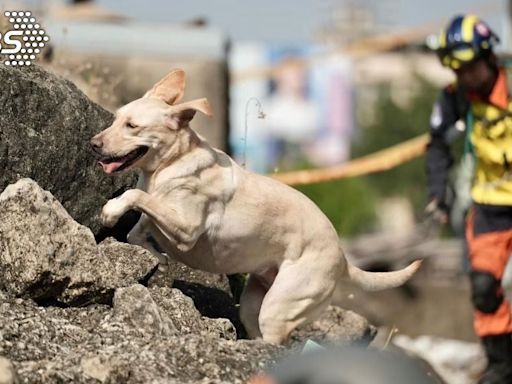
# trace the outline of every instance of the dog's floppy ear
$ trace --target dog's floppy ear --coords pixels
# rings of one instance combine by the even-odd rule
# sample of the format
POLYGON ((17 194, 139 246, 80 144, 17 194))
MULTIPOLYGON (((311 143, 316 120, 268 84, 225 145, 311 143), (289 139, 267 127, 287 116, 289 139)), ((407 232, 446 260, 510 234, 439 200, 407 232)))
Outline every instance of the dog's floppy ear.
POLYGON ((154 87, 143 96, 146 98, 157 98, 162 100, 166 102, 167 104, 172 105, 182 99, 184 93, 185 87, 185 72, 180 69, 176 69, 167 74, 166 76, 153 86, 154 87))
POLYGON ((191 121, 197 111, 201 112, 209 117, 213 116, 209 102, 206 98, 202 98, 172 106, 171 118, 176 121, 179 127, 185 126, 187 124, 191 121))

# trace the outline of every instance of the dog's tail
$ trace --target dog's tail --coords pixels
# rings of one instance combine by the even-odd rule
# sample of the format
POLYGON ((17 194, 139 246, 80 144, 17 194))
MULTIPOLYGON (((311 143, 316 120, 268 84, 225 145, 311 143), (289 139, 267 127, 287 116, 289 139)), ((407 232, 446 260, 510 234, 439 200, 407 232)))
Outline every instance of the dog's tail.
POLYGON ((413 262, 408 266, 400 270, 391 272, 370 272, 364 271, 348 263, 347 264, 347 271, 349 279, 365 290, 370 291, 376 291, 400 286, 410 279, 419 268, 422 262, 421 259, 413 262))

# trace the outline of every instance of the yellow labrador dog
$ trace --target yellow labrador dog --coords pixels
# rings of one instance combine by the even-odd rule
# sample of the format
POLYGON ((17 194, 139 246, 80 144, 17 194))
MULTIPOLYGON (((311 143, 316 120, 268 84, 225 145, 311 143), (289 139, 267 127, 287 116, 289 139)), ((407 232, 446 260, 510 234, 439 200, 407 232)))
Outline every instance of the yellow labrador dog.
POLYGON ((348 263, 340 246, 338 235, 329 220, 312 201, 299 192, 273 179, 246 171, 220 150, 214 149, 188 126, 197 111, 210 116, 211 112, 206 98, 180 103, 185 87, 185 73, 181 70, 173 70, 142 97, 120 108, 112 125, 90 140, 94 150, 101 156, 100 163, 106 173, 115 173, 129 169, 138 169, 140 176, 138 186, 107 202, 102 211, 101 219, 104 225, 113 226, 124 213, 134 208, 143 214, 128 236, 128 241, 145 247, 159 255, 147 238, 154 238, 164 253, 193 268, 221 274, 250 273, 250 278, 241 297, 240 317, 250 336, 281 345, 298 325, 315 320, 329 304, 335 304, 342 293, 337 282, 348 278, 369 291, 399 286, 409 279, 420 266, 419 260, 401 271, 382 273, 365 272, 348 263))

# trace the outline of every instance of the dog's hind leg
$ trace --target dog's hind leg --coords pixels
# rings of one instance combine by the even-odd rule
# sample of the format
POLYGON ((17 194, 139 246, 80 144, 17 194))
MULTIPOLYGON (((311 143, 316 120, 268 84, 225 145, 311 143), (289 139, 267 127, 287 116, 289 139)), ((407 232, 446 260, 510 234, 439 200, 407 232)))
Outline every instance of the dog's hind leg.
POLYGON ((240 318, 247 332, 248 337, 252 339, 261 338, 262 336, 260 329, 259 330, 258 318, 263 300, 268 288, 263 283, 260 278, 253 274, 251 274, 247 283, 240 297, 240 318))
POLYGON ((335 288, 338 268, 337 263, 318 262, 318 257, 306 256, 302 255, 297 261, 285 261, 281 266, 274 282, 263 300, 259 316, 259 326, 264 340, 274 344, 282 344, 287 341, 292 331, 299 326, 316 320, 330 303, 331 296, 335 288))

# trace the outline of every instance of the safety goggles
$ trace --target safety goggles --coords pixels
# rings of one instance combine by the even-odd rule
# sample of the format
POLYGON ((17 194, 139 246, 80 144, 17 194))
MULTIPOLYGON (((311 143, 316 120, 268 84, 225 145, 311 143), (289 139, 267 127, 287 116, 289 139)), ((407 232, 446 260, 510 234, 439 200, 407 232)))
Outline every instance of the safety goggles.
POLYGON ((464 43, 462 44, 458 44, 454 47, 439 48, 437 53, 443 65, 450 68, 454 70, 458 70, 464 65, 474 61, 477 57, 476 53, 475 48, 472 44, 468 43, 464 43))

